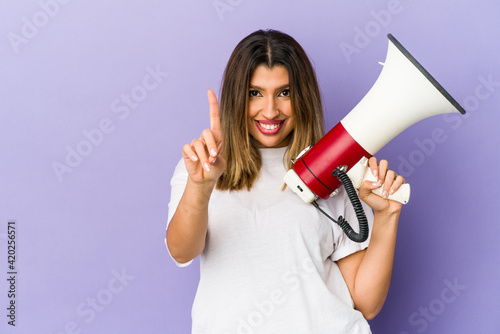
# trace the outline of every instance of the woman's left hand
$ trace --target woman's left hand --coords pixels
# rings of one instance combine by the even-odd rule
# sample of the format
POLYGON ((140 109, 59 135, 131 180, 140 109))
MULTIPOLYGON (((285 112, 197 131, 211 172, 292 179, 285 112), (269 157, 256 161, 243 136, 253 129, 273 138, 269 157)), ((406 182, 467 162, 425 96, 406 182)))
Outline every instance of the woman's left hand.
POLYGON ((371 207, 375 212, 391 214, 393 213, 397 213, 401 210, 402 204, 396 201, 387 199, 387 197, 397 191, 401 185, 405 183, 404 177, 389 169, 388 163, 386 160, 382 160, 378 163, 376 157, 371 157, 368 162, 368 167, 372 172, 372 174, 379 180, 376 182, 368 181, 364 181, 359 190, 359 198, 371 207), (382 192, 382 196, 376 195, 371 191, 378 188, 383 185, 382 192))

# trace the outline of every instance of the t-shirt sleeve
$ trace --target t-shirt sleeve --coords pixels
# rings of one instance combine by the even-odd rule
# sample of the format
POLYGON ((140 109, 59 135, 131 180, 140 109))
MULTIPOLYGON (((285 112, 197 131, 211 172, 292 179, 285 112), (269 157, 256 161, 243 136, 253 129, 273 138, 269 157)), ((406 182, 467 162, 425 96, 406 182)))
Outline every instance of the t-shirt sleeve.
MULTIPOLYGON (((182 196, 184 192, 188 177, 188 173, 185 167, 183 159, 182 158, 176 166, 170 183, 171 187, 171 192, 170 201, 168 205, 168 213, 167 228, 176 210, 182 196)), ((180 263, 175 260, 171 255, 168 249, 167 241, 165 237, 165 243, 167 250, 177 266, 182 267, 187 266, 192 263, 192 260, 188 262, 184 263, 180 263)))
MULTIPOLYGON (((334 261, 337 261, 347 256, 363 249, 367 248, 370 241, 374 218, 372 209, 367 204, 360 200, 361 203, 368 221, 369 231, 369 235, 366 241, 360 243, 350 240, 338 225, 334 223, 334 238, 335 242, 334 247, 334 251, 330 258, 334 261)), ((343 198, 336 205, 343 205, 343 213, 340 213, 352 227, 355 232, 359 233, 359 224, 353 207, 346 193, 345 189, 342 188, 337 196, 341 196, 343 198)), ((337 219, 338 216, 333 218, 337 219)))

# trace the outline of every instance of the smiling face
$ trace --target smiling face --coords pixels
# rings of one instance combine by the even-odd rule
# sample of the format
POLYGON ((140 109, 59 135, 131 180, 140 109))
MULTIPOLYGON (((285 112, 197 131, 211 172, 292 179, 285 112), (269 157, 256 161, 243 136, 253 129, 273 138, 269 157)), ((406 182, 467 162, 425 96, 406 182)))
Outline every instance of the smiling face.
POLYGON ((290 134, 294 128, 295 124, 291 103, 288 72, 284 66, 276 66, 269 68, 263 65, 259 65, 255 70, 250 80, 248 111, 248 120, 249 134, 256 140, 258 148, 275 148, 287 146, 289 140, 290 134))

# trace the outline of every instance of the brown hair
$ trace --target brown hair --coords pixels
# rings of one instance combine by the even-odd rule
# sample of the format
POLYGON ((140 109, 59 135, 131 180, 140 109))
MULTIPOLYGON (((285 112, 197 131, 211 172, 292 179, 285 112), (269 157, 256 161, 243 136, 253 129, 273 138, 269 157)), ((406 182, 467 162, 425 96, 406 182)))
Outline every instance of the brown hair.
POLYGON ((295 158, 304 148, 315 143, 322 137, 324 132, 321 100, 315 72, 304 50, 291 36, 275 30, 259 30, 244 38, 235 48, 229 60, 224 73, 220 101, 220 115, 223 138, 222 152, 227 162, 226 169, 218 180, 216 188, 220 190, 240 190, 244 188, 250 190, 258 175, 262 163, 260 154, 248 130, 247 115, 250 78, 257 67, 263 65, 272 68, 276 66, 282 66, 286 68, 289 76, 291 103, 295 121, 295 128, 290 134, 290 139, 284 157, 284 166, 292 168, 291 158, 295 158))

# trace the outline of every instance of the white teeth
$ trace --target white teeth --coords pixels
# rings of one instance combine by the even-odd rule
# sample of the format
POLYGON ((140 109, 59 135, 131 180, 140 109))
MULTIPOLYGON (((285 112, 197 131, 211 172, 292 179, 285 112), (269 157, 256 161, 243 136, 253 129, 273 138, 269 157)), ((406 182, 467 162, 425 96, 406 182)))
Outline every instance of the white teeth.
POLYGON ((268 130, 278 129, 277 128, 279 127, 280 123, 274 124, 264 124, 260 122, 259 121, 259 125, 264 128, 268 130))

